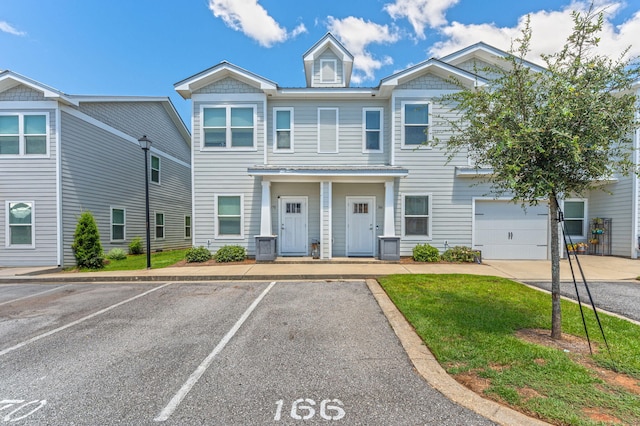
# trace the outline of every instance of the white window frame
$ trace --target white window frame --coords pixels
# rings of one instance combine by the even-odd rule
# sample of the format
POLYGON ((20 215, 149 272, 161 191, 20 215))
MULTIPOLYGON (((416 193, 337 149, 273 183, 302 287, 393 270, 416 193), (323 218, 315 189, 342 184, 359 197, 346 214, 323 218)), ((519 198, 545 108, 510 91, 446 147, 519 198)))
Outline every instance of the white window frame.
POLYGON ((166 238, 166 215, 164 211, 155 211, 154 214, 154 240, 165 240, 166 238), (158 215, 162 215, 162 225, 158 225, 157 217, 158 215), (160 226, 162 229, 162 237, 158 237, 158 233, 157 231, 160 226))
POLYGON ((226 151, 230 150, 237 151, 257 151, 257 145, 258 122, 257 117, 257 104, 239 104, 218 104, 202 105, 200 108, 200 123, 201 127, 200 134, 200 151, 226 151), (253 145, 250 147, 233 147, 231 137, 231 110, 236 108, 251 108, 253 111, 253 145), (205 147, 205 139, 204 112, 205 109, 225 109, 225 127, 226 131, 225 142, 226 143, 225 147, 205 147))
POLYGON ((110 206, 110 242, 121 242, 126 241, 127 229, 126 222, 126 208, 118 206, 110 206), (114 225, 123 226, 123 239, 114 239, 113 227, 114 225), (123 210, 123 224, 114 224, 114 210, 123 210))
POLYGON ((155 155, 150 155, 150 182, 159 185, 161 184, 161 159, 159 156, 155 155), (157 157, 158 163, 158 168, 156 169, 153 168, 153 159, 157 157), (157 172, 158 180, 156 181, 153 180, 153 173, 155 169, 157 172))
MULTIPOLYGON (((48 112, 25 112, 9 113, 1 112, 0 116, 17 116, 19 129, 17 134, 18 138, 19 150, 19 154, 0 154, 0 158, 50 158, 50 139, 49 135, 50 131, 50 116, 48 112), (26 116, 45 116, 45 141, 45 149, 47 151, 43 154, 26 154, 26 139, 24 117, 26 116)), ((37 136, 41 134, 32 134, 37 136)))
POLYGON ((374 108, 363 108, 362 119, 362 153, 383 153, 384 131, 384 108, 380 107, 374 108), (379 137, 379 149, 367 149, 367 132, 373 131, 366 128, 366 118, 367 112, 373 112, 379 112, 380 114, 379 131, 378 129, 379 137))
POLYGON ((191 239, 192 237, 193 228, 192 217, 191 215, 184 215, 184 238, 187 239, 191 239), (188 226, 187 224, 187 218, 189 222, 188 226), (186 232, 188 228, 189 232, 186 232))
POLYGON ((426 100, 414 100, 410 101, 401 101, 401 149, 414 149, 418 147, 425 146, 421 144, 406 144, 405 137, 405 105, 426 105, 428 109, 428 121, 426 125, 427 131, 425 141, 427 142, 431 141, 432 111, 432 103, 426 100))
POLYGON ((7 200, 5 203, 5 247, 11 249, 31 249, 35 248, 36 231, 35 220, 35 201, 25 201, 27 200, 15 201, 7 200), (9 209, 12 204, 21 204, 19 203, 27 204, 31 204, 31 244, 11 244, 10 226, 22 226, 20 225, 10 225, 10 218, 9 209))
POLYGON ((219 194, 215 194, 214 199, 214 213, 215 239, 226 240, 239 240, 244 239, 245 208, 244 207, 244 194, 232 193, 227 194, 225 193, 221 193, 219 194), (218 201, 219 197, 240 197, 240 235, 232 235, 220 234, 218 207, 218 201))
POLYGON ((589 224, 588 215, 588 200, 585 198, 568 198, 563 201, 562 207, 564 216, 565 223, 568 220, 583 220, 582 235, 566 234, 572 237, 581 238, 586 238, 588 235, 588 228, 589 224), (567 217, 564 205, 567 202, 582 202, 584 207, 583 208, 583 218, 571 217, 567 217))
POLYGON ((408 240, 417 240, 430 241, 433 239, 432 234, 432 230, 433 218, 432 214, 433 206, 433 197, 432 193, 403 193, 401 197, 401 230, 403 239, 408 240), (426 217, 428 218, 428 235, 406 235, 406 217, 405 213, 406 201, 406 197, 428 197, 428 212, 426 217))
POLYGON ((321 107, 317 109, 317 152, 320 154, 335 154, 339 153, 339 108, 335 107, 321 107), (335 149, 332 151, 321 151, 321 140, 322 136, 321 131, 321 123, 320 116, 322 111, 335 111, 335 149))
POLYGON ((319 77, 320 83, 324 84, 339 83, 338 76, 338 68, 337 70, 338 65, 336 59, 320 59, 320 68, 319 77), (329 80, 324 78, 325 77, 323 72, 325 63, 333 63, 333 79, 329 80))
POLYGON ((273 109, 273 153, 294 153, 294 107, 278 107, 273 109), (290 114, 289 132, 290 134, 290 147, 285 149, 286 148, 278 148, 277 143, 277 134, 279 130, 286 130, 284 129, 278 129, 277 124, 277 112, 288 111, 290 114))

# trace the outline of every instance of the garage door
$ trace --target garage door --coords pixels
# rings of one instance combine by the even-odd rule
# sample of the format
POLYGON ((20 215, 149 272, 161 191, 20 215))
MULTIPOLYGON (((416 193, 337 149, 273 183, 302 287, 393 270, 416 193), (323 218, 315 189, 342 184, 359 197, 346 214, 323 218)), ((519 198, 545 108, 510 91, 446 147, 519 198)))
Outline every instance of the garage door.
POLYGON ((475 206, 474 241, 474 248, 480 250, 484 259, 547 259, 548 227, 548 205, 529 206, 524 211, 520 205, 502 201, 476 201, 475 206))

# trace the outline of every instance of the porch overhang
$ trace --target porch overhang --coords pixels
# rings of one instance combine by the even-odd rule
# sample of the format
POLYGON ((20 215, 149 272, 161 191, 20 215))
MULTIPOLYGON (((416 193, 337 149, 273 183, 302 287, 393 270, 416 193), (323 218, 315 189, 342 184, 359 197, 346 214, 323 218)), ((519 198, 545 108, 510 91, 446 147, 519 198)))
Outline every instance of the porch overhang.
POLYGON ((304 181, 336 180, 349 179, 347 180, 377 181, 381 182, 398 177, 406 177, 409 172, 407 169, 394 166, 277 166, 274 165, 270 166, 254 166, 247 169, 249 176, 259 176, 273 181, 282 180, 293 180, 304 181))

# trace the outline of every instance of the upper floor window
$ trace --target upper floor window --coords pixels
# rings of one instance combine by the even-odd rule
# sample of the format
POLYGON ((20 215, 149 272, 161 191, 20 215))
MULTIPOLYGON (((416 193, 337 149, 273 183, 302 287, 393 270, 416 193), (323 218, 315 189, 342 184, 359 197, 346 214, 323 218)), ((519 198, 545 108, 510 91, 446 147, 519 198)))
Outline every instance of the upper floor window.
POLYGON ((318 153, 338 153, 338 136, 339 132, 338 127, 338 108, 318 108, 318 153))
POLYGON ((403 145, 407 146, 416 146, 420 145, 428 140, 429 118, 429 103, 416 103, 402 102, 402 120, 403 134, 402 132, 403 145))
POLYGON ((24 247, 31 248, 35 246, 33 234, 34 206, 34 202, 7 202, 7 206, 6 247, 24 247))
POLYGON ((47 155, 47 130, 48 114, 14 114, 12 115, 0 115, 0 155, 47 155))
POLYGON ((126 238, 126 213, 125 209, 121 208, 111 208, 111 241, 124 241, 126 238))
POLYGON ((564 202, 564 224, 566 233, 571 236, 582 237, 586 236, 586 224, 585 215, 586 211, 585 204, 585 200, 568 200, 564 202))
POLYGON ((334 59, 325 59, 320 61, 320 83, 333 83, 337 82, 337 61, 334 59))
POLYGON ((293 108, 274 108, 274 151, 285 152, 293 152, 293 108))
POLYGON ((222 106, 220 107, 207 107, 203 108, 202 116, 203 132, 203 148, 254 148, 256 144, 255 119, 256 106, 222 106))
POLYGON ((383 118, 383 108, 365 108, 363 111, 363 152, 382 152, 382 140, 383 118))
POLYGON ((151 182, 158 183, 160 183, 160 158, 156 156, 152 155, 151 156, 151 182))

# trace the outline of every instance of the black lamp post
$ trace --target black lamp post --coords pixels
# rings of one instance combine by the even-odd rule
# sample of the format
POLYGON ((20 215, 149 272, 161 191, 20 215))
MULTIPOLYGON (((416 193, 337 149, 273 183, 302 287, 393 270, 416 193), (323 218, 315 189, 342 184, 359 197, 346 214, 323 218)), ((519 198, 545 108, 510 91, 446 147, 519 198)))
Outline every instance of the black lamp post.
POLYGON ((144 135, 138 139, 140 146, 144 152, 145 160, 145 189, 146 211, 146 247, 147 265, 147 269, 151 269, 151 254, 150 231, 150 224, 149 201, 149 192, 148 169, 148 153, 150 149, 152 142, 144 135))

